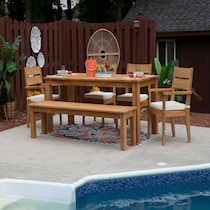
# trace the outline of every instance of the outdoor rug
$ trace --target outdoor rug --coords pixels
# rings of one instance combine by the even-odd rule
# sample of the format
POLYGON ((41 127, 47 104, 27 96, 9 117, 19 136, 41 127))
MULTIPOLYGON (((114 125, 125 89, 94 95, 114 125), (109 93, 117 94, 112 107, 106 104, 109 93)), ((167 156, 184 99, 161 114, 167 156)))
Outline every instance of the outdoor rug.
MULTIPOLYGON (((83 141, 92 143, 105 144, 113 145, 118 146, 120 145, 120 129, 115 129, 115 124, 107 123, 103 127, 101 123, 97 122, 93 122, 92 124, 87 124, 83 125, 79 123, 77 124, 73 124, 65 126, 62 126, 55 128, 53 132, 49 133, 50 136, 58 137, 63 138, 67 138, 73 140, 83 141)), ((141 133, 140 131, 141 138, 141 142, 139 145, 143 144, 143 143, 147 142, 155 137, 160 134, 155 135, 151 135, 150 139, 147 138, 147 128, 142 128, 141 133)), ((128 132, 128 145, 130 145, 130 135, 129 126, 127 126, 128 132)))

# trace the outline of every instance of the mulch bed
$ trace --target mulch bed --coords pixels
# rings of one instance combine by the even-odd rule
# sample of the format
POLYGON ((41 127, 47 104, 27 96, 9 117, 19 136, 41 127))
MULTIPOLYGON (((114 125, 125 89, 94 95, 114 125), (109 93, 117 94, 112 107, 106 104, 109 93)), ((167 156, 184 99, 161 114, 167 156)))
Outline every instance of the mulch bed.
MULTIPOLYGON (((190 118, 191 118, 190 121, 191 125, 193 126, 210 127, 210 114, 202 113, 191 113, 190 118)), ((175 123, 178 124, 185 124, 185 118, 181 117, 177 118, 175 118, 175 123)), ((142 117, 141 117, 143 120, 146 119, 147 114, 145 110, 142 114, 142 117)), ((166 121, 169 122, 169 120, 166 121)))
MULTIPOLYGON (((0 118, 0 131, 2 131, 21 125, 26 124, 26 112, 17 112, 19 111, 15 112, 15 115, 13 119, 9 119, 8 121, 4 119, 0 118)), ((200 113, 191 113, 191 125, 194 126, 210 127, 210 114, 200 113)), ((178 124, 185 124, 185 122, 184 118, 177 118, 175 122, 178 124)), ((146 120, 147 115, 146 111, 143 111, 141 116, 142 120, 146 120)))
POLYGON ((3 119, 1 115, 0 122, 0 131, 3 131, 8 129, 13 128, 20 125, 26 124, 26 112, 15 112, 15 114, 14 118, 7 120, 3 119))

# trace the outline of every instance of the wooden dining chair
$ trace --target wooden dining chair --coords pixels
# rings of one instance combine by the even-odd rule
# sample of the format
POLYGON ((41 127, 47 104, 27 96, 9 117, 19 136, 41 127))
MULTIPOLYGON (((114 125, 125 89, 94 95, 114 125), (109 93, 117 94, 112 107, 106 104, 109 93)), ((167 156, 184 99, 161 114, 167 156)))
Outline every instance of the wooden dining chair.
POLYGON ((148 118, 148 138, 150 138, 151 126, 151 116, 160 116, 162 120, 162 145, 165 145, 165 136, 166 122, 166 118, 170 118, 171 125, 172 131, 172 135, 175 136, 175 128, 174 117, 185 117, 188 142, 191 143, 190 124, 190 107, 192 91, 193 68, 177 67, 175 65, 172 84, 172 88, 158 88, 149 90, 149 95, 148 118), (152 94, 156 94, 159 93, 162 99, 159 101, 152 101, 152 94), (181 96, 182 100, 181 102, 176 100, 176 96, 181 96))
MULTIPOLYGON (((144 74, 143 76, 147 75, 151 75, 152 73, 152 64, 143 64, 127 63, 127 68, 126 70, 127 74, 135 72, 143 72, 144 74)), ((128 88, 126 88, 124 93, 116 96, 116 104, 119 105, 132 106, 132 99, 133 95, 128 88)), ((143 108, 147 107, 148 105, 148 95, 147 93, 150 86, 146 86, 148 87, 143 87, 142 90, 144 89, 144 93, 141 93, 140 96, 140 107, 143 108)), ((116 127, 118 127, 118 123, 116 123, 116 127)))
MULTIPOLYGON (((39 66, 35 66, 31 67, 25 67, 24 69, 25 83, 26 97, 27 95, 26 101, 27 99, 27 126, 29 127, 30 122, 29 115, 29 103, 38 102, 45 100, 45 84, 43 83, 43 79, 41 67, 39 66)), ((58 93, 56 94, 52 94, 52 99, 55 100, 60 100, 60 90, 58 86, 58 93)), ((62 124, 62 116, 60 113, 60 124, 62 124)))
MULTIPOLYGON (((128 73, 139 72, 143 72, 145 76, 146 75, 151 75, 152 73, 152 64, 138 64, 128 63, 127 66, 127 75, 128 73)), ((132 105, 132 92, 129 92, 129 89, 126 89, 124 94, 117 95, 116 98, 116 104, 119 105, 132 105)), ((141 93, 140 95, 140 99, 141 107, 145 107, 148 106, 148 94, 146 93, 141 93)))

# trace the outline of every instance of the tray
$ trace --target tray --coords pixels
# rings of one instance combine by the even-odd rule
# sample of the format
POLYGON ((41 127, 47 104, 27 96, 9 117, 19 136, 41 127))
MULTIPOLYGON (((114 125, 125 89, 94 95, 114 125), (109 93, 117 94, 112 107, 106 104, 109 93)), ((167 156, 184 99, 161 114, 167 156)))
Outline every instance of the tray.
POLYGON ((113 74, 107 74, 101 73, 97 73, 96 72, 95 77, 102 78, 108 78, 113 77, 113 74))

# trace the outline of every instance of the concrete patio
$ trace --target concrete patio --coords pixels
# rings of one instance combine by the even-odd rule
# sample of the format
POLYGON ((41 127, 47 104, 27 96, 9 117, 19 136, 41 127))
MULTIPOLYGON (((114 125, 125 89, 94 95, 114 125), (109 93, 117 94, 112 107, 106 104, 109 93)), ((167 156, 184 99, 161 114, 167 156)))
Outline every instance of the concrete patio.
MULTIPOLYGON (((209 150, 210 146, 210 128, 202 127, 197 127, 191 126, 192 143, 187 143, 186 129, 184 125, 176 125, 176 137, 171 137, 171 130, 169 124, 167 127, 166 146, 161 146, 161 136, 156 137, 150 141, 140 146, 133 148, 129 146, 127 151, 121 151, 119 147, 108 145, 89 143, 77 141, 69 141, 68 139, 49 137, 40 135, 41 121, 37 121, 37 139, 30 139, 30 129, 25 125, 0 132, 0 178, 7 178, 33 180, 48 181, 66 183, 72 183, 88 175, 135 171, 149 169, 158 169, 179 166, 184 166, 208 163, 210 162, 210 154, 209 150)), ((58 124, 58 116, 55 116, 55 125, 58 124)), ((146 122, 142 121, 142 126, 146 126, 146 122)), ((86 121, 92 121, 92 118, 87 118, 86 121)), ((64 125, 66 120, 64 115, 64 125)), ((76 120, 80 120, 79 116, 76 120)))

